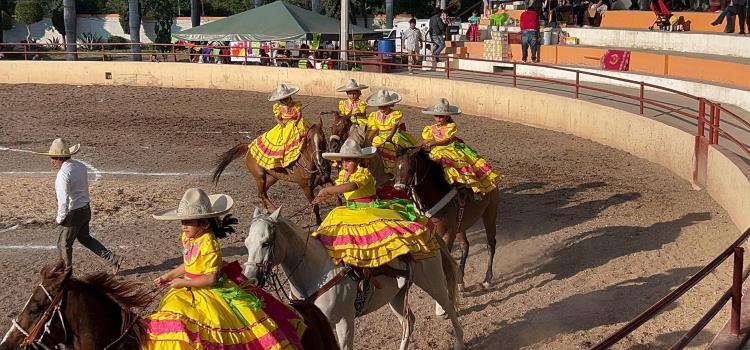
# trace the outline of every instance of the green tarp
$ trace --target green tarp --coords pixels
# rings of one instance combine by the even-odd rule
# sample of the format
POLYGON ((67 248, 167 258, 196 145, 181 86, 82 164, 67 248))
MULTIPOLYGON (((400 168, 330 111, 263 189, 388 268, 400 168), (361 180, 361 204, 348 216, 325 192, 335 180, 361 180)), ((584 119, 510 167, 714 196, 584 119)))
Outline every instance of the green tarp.
MULTIPOLYGON (((176 38, 189 41, 280 41, 311 40, 314 34, 320 34, 320 40, 327 41, 338 41, 340 33, 340 21, 281 1, 277 1, 272 3, 212 22, 173 34, 176 38)), ((365 35, 363 37, 377 39, 383 35, 367 28, 350 25, 349 30, 350 35, 365 35)))

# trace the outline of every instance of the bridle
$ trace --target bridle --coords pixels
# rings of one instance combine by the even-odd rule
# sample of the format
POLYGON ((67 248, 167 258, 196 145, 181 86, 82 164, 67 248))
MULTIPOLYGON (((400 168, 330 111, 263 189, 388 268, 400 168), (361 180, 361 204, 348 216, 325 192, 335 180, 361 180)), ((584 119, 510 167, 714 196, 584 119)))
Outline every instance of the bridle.
MULTIPOLYGON (((418 153, 411 155, 407 154, 407 155, 413 164, 414 169, 412 173, 408 178, 405 184, 406 189, 409 196, 415 204, 417 204, 418 208, 422 211, 422 204, 415 192, 414 188, 422 184, 429 174, 429 169, 426 169, 422 175, 422 176, 418 178, 419 170, 420 170, 419 165, 418 153)), ((398 164, 397 166, 400 171, 401 165, 402 164, 398 164)))
MULTIPOLYGON (((318 129, 313 136, 313 141, 314 147, 312 164, 304 164, 303 157, 302 156, 298 159, 297 164, 309 174, 322 174, 324 166, 322 158, 322 153, 325 151, 319 147, 320 139, 319 134, 322 129, 318 125, 318 129), (315 169, 311 166, 314 165, 315 169)), ((313 130, 307 131, 309 132, 313 130)))
POLYGON ((27 331, 20 325, 16 319, 12 319, 11 332, 13 329, 17 330, 25 336, 24 340, 21 342, 20 347, 26 349, 30 347, 33 349, 38 349, 51 350, 48 346, 43 343, 44 336, 50 334, 52 324, 55 319, 54 315, 58 315, 64 334, 64 340, 67 340, 68 335, 61 309, 65 290, 62 286, 60 292, 53 298, 49 292, 42 283, 37 286, 41 288, 51 303, 47 307, 41 317, 33 324, 31 328, 27 331))

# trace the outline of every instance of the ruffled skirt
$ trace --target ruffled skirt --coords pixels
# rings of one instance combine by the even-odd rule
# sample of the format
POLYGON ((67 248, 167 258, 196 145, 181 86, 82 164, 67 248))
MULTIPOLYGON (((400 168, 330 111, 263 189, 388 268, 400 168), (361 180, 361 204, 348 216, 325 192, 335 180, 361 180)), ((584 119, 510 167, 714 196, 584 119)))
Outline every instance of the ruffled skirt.
POLYGON ((474 150, 470 147, 460 142, 455 142, 445 146, 436 146, 430 152, 430 158, 442 165, 446 180, 451 184, 462 184, 472 188, 475 193, 487 193, 497 188, 497 183, 502 179, 502 175, 493 170, 490 164, 484 159, 474 150))
POLYGON ((270 130, 256 138, 249 146, 249 154, 255 159, 257 164, 266 169, 283 168, 288 166, 299 158, 303 144, 306 131, 309 126, 308 122, 303 118, 300 122, 290 121, 283 124, 278 124, 270 130))
POLYGON ((337 263, 341 262, 358 267, 377 267, 386 264, 399 256, 411 253, 416 260, 432 257, 438 249, 437 243, 426 225, 426 218, 417 216, 410 202, 402 200, 390 200, 388 201, 375 201, 363 204, 350 202, 331 211, 313 236, 318 238, 324 245, 330 257, 337 263))
POLYGON ((269 349, 273 350, 290 349, 302 350, 300 339, 305 328, 304 321, 296 312, 269 295, 250 286, 245 290, 223 277, 215 288, 172 289, 164 296, 157 311, 146 318, 148 329, 148 338, 145 349, 156 350, 196 349, 201 350, 252 350, 269 349))
POLYGON ((404 130, 398 130, 392 138, 392 142, 385 142, 385 139, 390 132, 383 132, 373 138, 372 145, 377 148, 378 154, 383 159, 384 171, 385 173, 393 175, 394 173, 396 157, 396 153, 397 146, 404 148, 413 147, 417 142, 413 136, 404 130))

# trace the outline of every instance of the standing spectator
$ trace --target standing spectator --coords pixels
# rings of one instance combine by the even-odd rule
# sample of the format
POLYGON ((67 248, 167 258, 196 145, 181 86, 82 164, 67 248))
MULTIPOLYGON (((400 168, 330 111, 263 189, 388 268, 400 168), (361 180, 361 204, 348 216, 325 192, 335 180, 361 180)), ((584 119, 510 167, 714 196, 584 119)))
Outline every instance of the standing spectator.
POLYGON ((722 11, 718 18, 713 22, 711 24, 712 26, 716 26, 722 23, 725 17, 727 17, 727 24, 724 31, 726 33, 734 33, 735 16, 739 17, 740 34, 745 34, 745 28, 747 13, 747 0, 732 0, 732 4, 722 11))
POLYGON ((404 40, 404 47, 408 56, 408 70, 410 74, 413 74, 413 66, 420 64, 419 53, 423 40, 421 31, 416 27, 416 19, 412 17, 409 21, 409 27, 402 34, 402 40, 404 40))
POLYGON ((446 24, 443 20, 443 16, 448 16, 443 9, 438 9, 434 15, 430 18, 429 23, 429 32, 431 41, 434 43, 433 54, 433 62, 439 62, 439 56, 445 47, 446 24))
POLYGON ((522 47, 522 61, 526 64, 528 57, 528 48, 531 47, 531 56, 533 62, 538 62, 538 46, 539 24, 539 18, 535 8, 533 7, 528 7, 520 16, 521 41, 522 47))
POLYGON ((87 168, 84 164, 70 157, 80 150, 80 144, 69 147, 65 141, 59 138, 54 140, 48 152, 34 152, 37 154, 51 157, 52 168, 58 170, 55 182, 55 188, 58 206, 55 221, 59 227, 58 250, 61 258, 65 264, 66 269, 72 269, 72 244, 77 240, 84 246, 108 262, 112 267, 113 273, 117 273, 123 260, 106 248, 97 240, 91 236, 89 226, 91 215, 87 168))
POLYGON ((467 38, 469 41, 476 42, 480 40, 481 33, 480 33, 478 25, 480 21, 480 18, 475 10, 472 14, 472 16, 468 18, 468 22, 470 23, 469 27, 467 31, 467 38))

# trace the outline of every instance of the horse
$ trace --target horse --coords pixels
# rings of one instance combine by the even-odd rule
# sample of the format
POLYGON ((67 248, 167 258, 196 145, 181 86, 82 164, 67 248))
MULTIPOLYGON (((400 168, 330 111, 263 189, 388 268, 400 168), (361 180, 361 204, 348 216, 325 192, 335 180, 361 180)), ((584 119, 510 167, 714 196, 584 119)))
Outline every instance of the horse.
MULTIPOLYGON (((314 189, 326 183, 331 183, 330 174, 330 163, 322 158, 322 153, 326 148, 326 141, 321 118, 319 124, 314 124, 307 130, 299 158, 286 168, 268 170, 260 166, 252 156, 247 156, 249 143, 240 143, 221 155, 217 162, 212 178, 213 182, 217 184, 221 175, 227 166, 236 159, 244 156, 246 168, 255 178, 258 196, 264 208, 269 209, 277 208, 270 199, 267 192, 278 180, 297 183, 310 203, 314 198, 314 189)), ((322 222, 318 205, 313 205, 313 212, 317 224, 322 222)))
MULTIPOLYGON (((330 134, 328 142, 328 152, 335 153, 339 152, 342 145, 345 140, 351 139, 355 140, 360 147, 364 147, 366 143, 365 131, 351 121, 350 117, 342 115, 336 111, 324 113, 334 115, 334 121, 331 126, 330 134)), ((372 174, 376 181, 376 188, 380 188, 392 185, 392 179, 385 173, 382 158, 378 157, 374 157, 369 159, 364 160, 364 165, 372 174)))
POLYGON ((462 330, 454 307, 460 273, 455 262, 444 247, 435 256, 408 264, 397 260, 388 265, 403 270, 411 266, 410 279, 387 274, 375 275, 369 279, 374 287, 365 287, 363 293, 358 296, 358 282, 346 277, 349 268, 334 263, 329 257, 322 243, 315 239, 311 239, 308 233, 280 215, 281 207, 271 214, 256 208, 245 244, 249 255, 244 271, 249 278, 256 278, 260 287, 271 278, 270 273, 274 266, 280 265, 290 283, 292 295, 315 303, 327 317, 337 334, 340 347, 345 350, 354 349, 354 317, 373 312, 388 303, 403 327, 400 350, 407 349, 410 336, 413 330, 415 318, 405 301, 410 284, 414 283, 430 295, 445 310, 452 324, 456 339, 453 345, 454 350, 465 349, 462 330))
MULTIPOLYGON (((147 324, 139 315, 130 309, 137 308, 143 310, 158 296, 146 290, 141 283, 122 280, 106 273, 95 273, 81 279, 71 278, 71 270, 66 270, 64 264, 61 262, 54 266, 47 266, 41 271, 42 280, 37 286, 0 344, 0 350, 7 350, 30 347, 36 349, 51 349, 62 343, 67 350, 121 350, 144 349, 148 339, 147 324)), ((338 345, 330 325, 322 312, 311 303, 293 303, 292 306, 302 315, 307 327, 301 340, 304 349, 337 349, 338 345)))
POLYGON ((443 239, 449 250, 453 247, 454 241, 458 239, 461 249, 461 253, 459 266, 462 273, 464 272, 469 250, 469 242, 466 235, 466 231, 481 218, 484 226, 487 241, 489 258, 482 286, 488 288, 493 277, 493 262, 496 249, 496 231, 497 211, 501 194, 497 188, 483 196, 480 200, 476 200, 469 189, 455 190, 445 179, 441 165, 431 160, 427 152, 419 148, 401 149, 397 155, 395 180, 397 189, 407 190, 411 199, 422 212, 428 213, 435 224, 435 230, 443 239))

